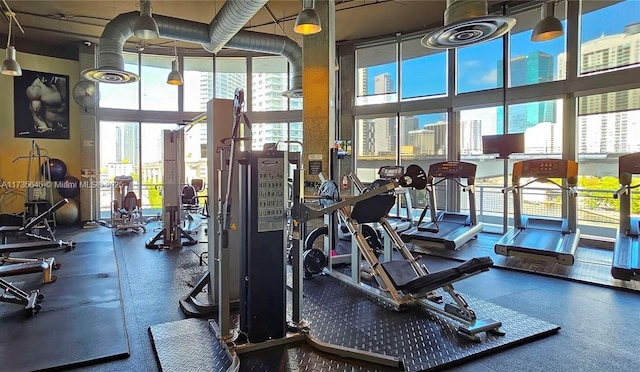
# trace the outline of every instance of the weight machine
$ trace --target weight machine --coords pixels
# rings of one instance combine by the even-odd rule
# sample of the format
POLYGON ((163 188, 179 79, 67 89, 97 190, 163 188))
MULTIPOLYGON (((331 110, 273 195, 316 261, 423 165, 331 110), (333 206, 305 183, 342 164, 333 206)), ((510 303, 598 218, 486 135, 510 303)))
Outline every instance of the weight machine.
MULTIPOLYGON (((237 89, 233 103, 233 123, 229 137, 215 137, 224 131, 227 123, 209 114, 212 124, 208 144, 209 164, 218 165, 216 178, 219 198, 214 210, 216 219, 209 219, 209 230, 215 232, 209 242, 209 279, 202 278, 215 290, 210 299, 218 314, 217 321, 210 321, 211 328, 233 362, 229 370, 238 370, 240 366, 240 354, 277 346, 302 342, 328 353, 351 357, 398 367, 402 362, 397 358, 324 343, 309 335, 309 323, 302 319, 302 277, 299 259, 293 264, 292 321, 287 321, 286 249, 288 238, 287 219, 288 194, 287 187, 289 160, 285 152, 273 149, 261 151, 251 151, 250 121, 242 111, 244 101, 244 91, 237 89), (230 317, 231 301, 236 281, 239 288, 239 329, 235 328, 230 317), (214 142, 218 147, 214 151, 214 142)), ((300 198, 301 183, 300 170, 294 173, 293 198, 300 198)), ((208 108, 229 106, 222 100, 215 100, 208 108)), ((294 242, 295 249, 301 253, 301 242, 297 238, 294 242)), ((187 306, 192 309, 197 308, 190 299, 186 299, 187 306)))
MULTIPOLYGON (((27 172, 25 182, 26 196, 24 206, 23 225, 27 224, 28 220, 39 215, 44 211, 54 205, 54 201, 52 189, 53 185, 49 164, 50 158, 46 150, 41 148, 34 139, 29 154, 25 156, 19 156, 13 159, 12 163, 23 159, 27 159, 27 172), (34 161, 36 165, 36 178, 32 174, 34 161)), ((51 214, 44 219, 42 219, 40 224, 34 226, 34 229, 46 229, 53 240, 56 240, 50 226, 56 226, 56 221, 55 214, 51 214)))
MULTIPOLYGON (((393 190, 399 187, 422 189, 427 187, 427 174, 418 165, 409 165, 405 173, 396 180, 375 185, 359 195, 343 199, 338 196, 335 187, 321 187, 320 199, 324 208, 317 210, 303 204, 294 205, 292 215, 300 223, 337 211, 341 220, 345 222, 357 246, 353 251, 351 257, 351 276, 331 270, 323 270, 328 274, 387 303, 396 309, 412 305, 418 305, 449 317, 459 322, 458 334, 476 342, 481 341, 477 333, 486 332, 499 335, 505 335, 500 329, 502 323, 491 319, 479 319, 463 297, 453 287, 453 283, 489 269, 493 264, 490 257, 473 258, 453 268, 431 273, 425 265, 421 265, 404 244, 397 232, 386 219, 391 208, 395 205, 396 197, 393 190), (375 252, 362 232, 362 224, 380 223, 402 259, 392 259, 391 252, 385 252, 386 262, 380 262, 375 252), (361 282, 360 271, 363 256, 367 264, 367 270, 376 282, 376 287, 361 282), (453 302, 445 302, 443 296, 436 291, 443 289, 453 302)), ((348 176, 358 182, 357 176, 352 174, 348 176)), ((328 180, 322 183, 332 182, 328 180)))
POLYGON ((162 217, 163 226, 162 230, 151 239, 145 243, 145 247, 155 249, 166 248, 173 249, 197 244, 198 242, 181 227, 181 214, 182 210, 181 201, 181 197, 184 174, 184 132, 181 128, 177 130, 163 130, 163 219, 162 217))
POLYGON ((118 236, 121 232, 146 232, 145 224, 142 220, 141 201, 137 196, 133 190, 133 177, 124 175, 114 177, 113 196, 111 211, 111 226, 115 227, 114 235, 118 236))

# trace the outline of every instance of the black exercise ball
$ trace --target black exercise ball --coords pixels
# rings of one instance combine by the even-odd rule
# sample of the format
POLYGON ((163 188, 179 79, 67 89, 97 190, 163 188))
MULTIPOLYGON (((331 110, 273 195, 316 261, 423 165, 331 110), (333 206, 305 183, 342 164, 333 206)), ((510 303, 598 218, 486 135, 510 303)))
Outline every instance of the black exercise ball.
POLYGON ((56 187, 60 195, 65 198, 73 198, 79 195, 80 187, 80 181, 76 177, 70 176, 65 176, 61 180, 56 182, 56 187))
POLYGON ((46 179, 49 173, 52 181, 61 181, 65 176, 67 172, 67 166, 61 159, 52 158, 44 162, 41 166, 41 172, 42 176, 46 179))

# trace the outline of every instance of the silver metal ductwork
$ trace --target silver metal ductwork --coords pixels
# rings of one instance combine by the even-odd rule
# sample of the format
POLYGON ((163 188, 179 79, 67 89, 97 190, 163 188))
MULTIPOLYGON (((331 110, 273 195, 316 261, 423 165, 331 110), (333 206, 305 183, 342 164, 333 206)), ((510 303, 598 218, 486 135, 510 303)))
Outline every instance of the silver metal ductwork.
POLYGON ((421 42, 423 46, 434 49, 445 49, 461 47, 484 42, 492 40, 505 34, 515 25, 516 21, 514 18, 497 15, 489 15, 487 1, 485 0, 447 0, 447 4, 444 16, 444 26, 434 30, 429 33, 422 38, 421 42))
POLYGON ((291 65, 290 78, 290 89, 282 93, 285 96, 291 98, 302 97, 302 65, 303 59, 301 47, 294 41, 284 36, 269 34, 258 33, 249 31, 240 31, 227 42, 226 47, 234 49, 277 54, 284 56, 288 60, 291 65))
POLYGON ((209 25, 209 32, 210 42, 208 50, 213 53, 219 52, 236 33, 242 29, 245 25, 269 0, 234 0, 232 1, 226 1, 222 8, 209 25))
MULTIPOLYGON (((283 55, 292 65, 291 89, 285 93, 290 96, 296 96, 302 92, 302 52, 300 46, 294 41, 283 36, 265 34, 240 30, 246 23, 268 0, 235 0, 226 2, 218 14, 210 24, 202 23, 155 14, 153 16, 158 25, 160 37, 168 39, 197 43, 202 45, 205 50, 216 54, 223 46, 239 49, 283 55)), ((106 25, 99 42, 98 57, 98 67, 83 71, 82 76, 89 80, 97 82, 118 84, 135 82, 140 78, 135 74, 124 70, 123 48, 126 41, 133 35, 134 25, 139 16, 139 12, 135 11, 118 15, 106 25)))

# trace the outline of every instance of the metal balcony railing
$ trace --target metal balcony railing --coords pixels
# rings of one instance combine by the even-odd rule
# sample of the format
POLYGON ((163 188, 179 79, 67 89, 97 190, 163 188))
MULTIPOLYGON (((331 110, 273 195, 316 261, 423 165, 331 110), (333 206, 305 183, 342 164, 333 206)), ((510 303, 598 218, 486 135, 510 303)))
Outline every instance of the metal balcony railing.
MULTIPOLYGON (((612 197, 614 190, 578 189, 577 203, 578 209, 578 225, 584 234, 610 238, 615 236, 615 231, 619 223, 619 212, 617 208, 617 201, 612 197)), ((530 187, 523 190, 522 214, 530 216, 557 217, 562 217, 561 191, 553 188, 540 188, 530 187)), ((476 205, 479 221, 489 225, 502 227, 503 217, 504 196, 501 187, 490 185, 476 185, 476 205)), ((142 211, 144 216, 154 216, 162 212, 162 185, 142 184, 139 197, 142 202, 142 211)), ((100 218, 109 218, 111 214, 112 201, 114 197, 114 191, 112 187, 102 187, 100 191, 100 218)), ((411 196, 414 208, 413 216, 417 219, 427 203, 424 190, 413 191, 411 196)), ((436 187, 436 193, 440 210, 446 208, 445 186, 441 184, 436 187)), ((513 202, 512 195, 508 194, 509 225, 512 225, 513 211, 513 202)), ((468 212, 468 198, 463 197, 460 201, 460 210, 468 212)), ((135 185, 133 191, 138 193, 138 185, 135 185)))

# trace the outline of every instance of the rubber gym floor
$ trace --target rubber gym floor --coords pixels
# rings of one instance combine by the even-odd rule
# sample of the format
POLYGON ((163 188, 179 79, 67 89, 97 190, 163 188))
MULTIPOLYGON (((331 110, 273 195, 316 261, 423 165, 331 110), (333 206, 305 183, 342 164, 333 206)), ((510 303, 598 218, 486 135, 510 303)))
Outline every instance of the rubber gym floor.
MULTIPOLYGON (((82 279, 96 276, 91 273, 73 276, 76 280, 61 280, 44 286, 36 280, 13 279, 19 281, 24 289, 41 288, 46 297, 41 312, 31 319, 24 319, 18 306, 0 303, 0 323, 5 331, 11 330, 10 336, 1 337, 0 370, 10 371, 58 368, 92 371, 160 371, 148 327, 186 318, 179 309, 178 301, 207 268, 199 265, 199 255, 206 246, 202 245, 173 250, 153 250, 144 248, 144 241, 155 234, 150 224, 146 234, 126 234, 112 238, 114 255, 84 254, 99 241, 109 244, 111 231, 103 227, 95 230, 65 231, 62 237, 79 241, 77 248, 70 252, 48 252, 64 265, 57 274, 63 278, 66 261, 78 266, 96 267, 110 260, 115 261, 129 357, 125 354, 101 360, 91 360, 93 349, 107 347, 100 338, 111 331, 96 326, 105 319, 80 313, 67 321, 46 321, 49 312, 61 314, 62 310, 48 309, 47 304, 74 298, 69 305, 80 309, 101 301, 99 296, 84 296, 94 289, 82 279), (70 337, 64 335, 73 332, 83 332, 91 342, 63 344, 64 352, 54 354, 45 361, 29 360, 39 354, 33 348, 52 347, 70 337), (14 364, 20 357, 26 361, 20 365, 14 364), (45 320, 36 324, 38 316, 45 320), (87 300, 78 301, 80 295, 87 300), (69 322, 76 323, 70 329, 69 322)), ((493 269, 457 283, 455 288, 464 294, 561 326, 556 334, 492 353, 450 368, 458 371, 636 371, 640 346, 640 296, 638 292, 587 284, 541 275, 497 268, 493 269)), ((422 259, 432 271, 454 266, 456 262, 448 258, 426 256, 422 259)), ((189 345, 190 339, 175 338, 176 345, 189 345)), ((477 240, 494 240, 495 236, 483 234, 477 240)), ((199 349, 193 345, 194 354, 199 349)))

